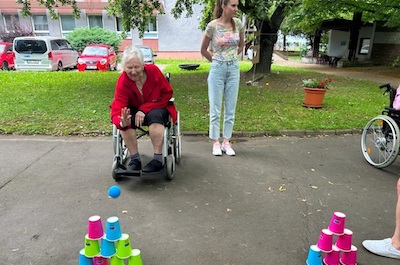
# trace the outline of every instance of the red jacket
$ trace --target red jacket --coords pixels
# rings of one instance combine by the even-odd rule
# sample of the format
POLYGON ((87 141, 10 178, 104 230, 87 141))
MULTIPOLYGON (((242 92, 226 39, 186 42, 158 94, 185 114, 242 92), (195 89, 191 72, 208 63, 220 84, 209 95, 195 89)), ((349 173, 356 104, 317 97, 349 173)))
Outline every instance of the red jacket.
POLYGON ((173 122, 176 122, 177 116, 177 112, 174 105, 168 103, 173 94, 173 90, 166 78, 159 69, 158 67, 152 64, 145 64, 144 69, 147 75, 147 79, 142 88, 143 94, 143 98, 135 82, 130 79, 124 71, 121 74, 117 81, 114 98, 110 106, 111 112, 111 122, 116 125, 118 129, 121 129, 119 116, 121 115, 121 109, 124 107, 135 107, 146 114, 151 110, 157 108, 166 108, 169 112, 172 118, 173 122))

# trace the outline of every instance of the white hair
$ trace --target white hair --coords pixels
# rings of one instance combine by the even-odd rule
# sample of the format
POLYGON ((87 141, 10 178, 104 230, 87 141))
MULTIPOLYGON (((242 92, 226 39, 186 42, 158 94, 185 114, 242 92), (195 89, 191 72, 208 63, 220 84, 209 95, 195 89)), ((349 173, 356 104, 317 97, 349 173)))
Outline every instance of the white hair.
POLYGON ((144 64, 144 59, 141 50, 133 46, 128 46, 124 51, 122 57, 121 63, 123 68, 125 68, 127 62, 132 59, 135 58, 139 59, 140 64, 143 66, 144 64))

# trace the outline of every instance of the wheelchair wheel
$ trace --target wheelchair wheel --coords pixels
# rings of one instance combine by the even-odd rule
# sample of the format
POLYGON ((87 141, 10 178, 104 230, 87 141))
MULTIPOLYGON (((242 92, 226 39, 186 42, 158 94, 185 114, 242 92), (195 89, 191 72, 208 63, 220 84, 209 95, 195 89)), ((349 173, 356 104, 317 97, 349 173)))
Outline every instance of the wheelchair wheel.
POLYGON ((179 111, 177 114, 177 121, 175 125, 174 126, 174 139, 175 157, 175 162, 179 164, 181 159, 182 149, 182 138, 180 128, 180 122, 179 111))
POLYGON ((392 164, 396 159, 399 152, 399 138, 400 132, 399 128, 397 124, 391 117, 383 115, 379 115, 369 121, 363 130, 361 138, 361 144, 362 152, 364 156, 368 163, 377 168, 383 168, 388 166, 392 164))
POLYGON ((120 159, 118 158, 116 159, 115 159, 112 165, 112 176, 115 181, 119 181, 121 178, 120 176, 116 174, 116 171, 118 167, 119 169, 120 162, 118 160, 120 159))
POLYGON ((167 180, 172 180, 174 178, 175 164, 175 159, 173 155, 171 154, 166 157, 166 162, 165 160, 167 172, 166 177, 167 180))
POLYGON ((128 150, 123 140, 119 130, 117 129, 115 125, 113 127, 113 142, 114 158, 117 157, 121 158, 120 159, 120 163, 122 164, 125 163, 128 157, 128 150))

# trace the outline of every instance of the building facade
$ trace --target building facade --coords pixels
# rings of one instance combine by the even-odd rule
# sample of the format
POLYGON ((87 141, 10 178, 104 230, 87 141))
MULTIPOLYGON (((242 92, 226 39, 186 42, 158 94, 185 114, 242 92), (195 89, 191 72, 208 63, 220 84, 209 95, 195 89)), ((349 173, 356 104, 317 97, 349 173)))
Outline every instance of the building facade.
MULTIPOLYGON (((123 30, 120 18, 108 15, 107 11, 105 8, 108 4, 108 0, 77 0, 77 4, 80 11, 80 19, 73 18, 71 6, 61 6, 54 9, 59 16, 59 19, 51 19, 49 12, 45 7, 38 4, 38 0, 31 0, 31 11, 32 15, 28 17, 23 17, 20 13, 22 6, 14 0, 1 0, 0 9, 0 26, 7 30, 16 22, 25 27, 32 29, 35 35, 40 36, 46 36, 65 37, 76 28, 83 27, 93 27, 97 26, 109 30, 113 32, 122 33, 123 30)), ((196 59, 201 59, 200 48, 203 33, 199 28, 199 19, 201 15, 201 6, 195 6, 193 16, 189 18, 182 17, 175 20, 170 10, 174 7, 176 0, 166 0, 162 2, 164 14, 155 14, 155 18, 153 22, 149 22, 149 31, 145 32, 143 38, 139 38, 139 32, 135 29, 129 32, 119 48, 119 52, 123 51, 125 47, 132 44, 137 45, 147 45, 157 52, 157 58, 196 59)))

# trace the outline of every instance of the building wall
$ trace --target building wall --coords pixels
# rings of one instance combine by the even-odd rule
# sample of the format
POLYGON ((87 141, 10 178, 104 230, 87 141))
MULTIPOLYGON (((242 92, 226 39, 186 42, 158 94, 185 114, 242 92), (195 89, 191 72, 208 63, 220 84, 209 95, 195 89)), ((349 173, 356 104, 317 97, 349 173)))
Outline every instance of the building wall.
MULTIPOLYGON (((141 44, 151 46, 157 53, 159 58, 201 58, 200 51, 201 40, 204 33, 199 28, 199 19, 201 15, 201 6, 195 6, 193 16, 189 18, 181 17, 176 20, 170 12, 177 0, 163 0, 165 14, 157 14, 158 24, 158 38, 146 38, 140 39, 136 29, 131 32, 131 38, 124 39, 118 51, 123 51, 126 46, 132 44, 141 44)), ((83 0, 76 3, 81 13, 80 19, 75 19, 76 27, 88 27, 88 15, 95 14, 102 15, 103 27, 111 31, 117 31, 116 18, 108 15, 105 9, 107 5, 107 0, 83 0)), ((51 36, 62 36, 62 30, 60 20, 52 20, 48 12, 45 7, 39 5, 37 0, 33 0, 31 7, 32 14, 37 15, 47 15, 49 34, 51 36)), ((4 26, 3 14, 14 15, 18 14, 22 6, 16 4, 15 0, 1 0, 0 11, 0 26, 4 26)), ((21 25, 27 25, 31 28, 33 24, 31 17, 23 17, 19 14, 19 21, 21 25)), ((56 9, 57 13, 62 14, 72 14, 72 9, 68 6, 62 6, 56 9)))

